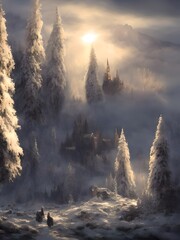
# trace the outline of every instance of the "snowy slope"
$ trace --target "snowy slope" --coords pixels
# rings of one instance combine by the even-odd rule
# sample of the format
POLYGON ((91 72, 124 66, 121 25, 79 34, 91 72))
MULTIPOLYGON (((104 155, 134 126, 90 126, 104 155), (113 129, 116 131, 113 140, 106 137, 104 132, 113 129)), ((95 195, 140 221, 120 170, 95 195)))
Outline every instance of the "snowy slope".
POLYGON ((164 239, 179 240, 180 226, 176 220, 180 216, 176 215, 168 215, 170 216, 160 215, 144 216, 139 214, 137 210, 137 201, 124 198, 112 196, 110 200, 103 201, 95 197, 87 202, 71 205, 49 205, 45 206, 45 213, 50 212, 54 219, 55 225, 49 230, 46 224, 46 219, 41 225, 35 221, 35 212, 41 207, 40 203, 32 206, 30 205, 14 207, 10 206, 1 208, 0 216, 2 220, 0 222, 0 229, 5 228, 5 231, 0 230, 0 240, 9 239, 35 239, 39 240, 64 239, 135 239, 139 240, 142 239, 164 239), (6 211, 12 207, 11 211, 6 211), (6 234, 9 230, 10 234, 6 234))

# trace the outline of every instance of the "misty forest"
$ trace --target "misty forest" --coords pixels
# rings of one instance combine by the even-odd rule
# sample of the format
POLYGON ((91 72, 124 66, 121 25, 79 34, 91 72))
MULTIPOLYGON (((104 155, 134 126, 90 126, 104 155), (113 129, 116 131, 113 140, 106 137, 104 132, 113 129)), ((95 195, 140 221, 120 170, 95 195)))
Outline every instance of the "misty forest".
MULTIPOLYGON (((73 20, 74 16, 67 8, 76 10, 80 5, 67 4, 64 8, 57 4, 49 8, 50 21, 49 25, 46 19, 49 3, 45 0, 33 0, 23 6, 25 20, 19 16, 8 12, 7 2, 0 5, 0 168, 0 240, 12 239, 29 240, 69 239, 106 240, 114 239, 131 240, 178 240, 180 235, 180 173, 180 131, 179 82, 180 44, 156 38, 136 30, 127 23, 111 29, 111 18, 108 19, 106 35, 99 30, 88 32, 88 26, 83 22, 83 34, 80 33, 80 29, 73 20), (16 29, 19 23, 21 31, 16 29)), ((102 24, 94 9, 95 25, 102 24)), ((79 19, 85 15, 82 9, 79 19)), ((87 19, 90 16, 86 7, 87 19)))

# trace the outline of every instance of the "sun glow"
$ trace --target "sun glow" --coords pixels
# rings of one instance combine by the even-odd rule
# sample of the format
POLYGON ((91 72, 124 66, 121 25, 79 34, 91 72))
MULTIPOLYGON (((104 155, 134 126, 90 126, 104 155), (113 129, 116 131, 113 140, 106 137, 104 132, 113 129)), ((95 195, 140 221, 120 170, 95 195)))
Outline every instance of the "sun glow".
POLYGON ((86 34, 82 37, 82 41, 87 44, 91 44, 96 41, 97 37, 98 36, 94 33, 88 33, 86 34))

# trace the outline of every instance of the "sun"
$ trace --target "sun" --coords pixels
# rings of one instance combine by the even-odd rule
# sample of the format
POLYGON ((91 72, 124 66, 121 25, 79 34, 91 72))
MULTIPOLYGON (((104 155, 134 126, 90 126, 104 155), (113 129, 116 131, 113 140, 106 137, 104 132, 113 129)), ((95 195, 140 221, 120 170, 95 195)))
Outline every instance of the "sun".
POLYGON ((91 44, 95 42, 97 38, 97 35, 94 33, 88 33, 83 36, 82 37, 82 41, 87 44, 91 44))

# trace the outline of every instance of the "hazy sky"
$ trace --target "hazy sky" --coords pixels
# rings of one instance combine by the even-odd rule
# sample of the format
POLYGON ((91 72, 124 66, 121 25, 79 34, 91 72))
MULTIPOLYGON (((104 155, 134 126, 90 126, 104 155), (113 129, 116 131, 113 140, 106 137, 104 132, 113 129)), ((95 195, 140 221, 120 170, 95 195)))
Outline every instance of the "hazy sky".
MULTIPOLYGON (((180 43, 178 31, 180 33, 180 1, 176 0, 146 0, 148 1, 140 0, 68 0, 41 0, 43 7, 43 16, 45 21, 50 24, 53 19, 55 6, 59 6, 67 32, 73 29, 77 29, 84 26, 87 30, 93 28, 97 29, 102 28, 110 29, 120 24, 129 24, 138 29, 141 29, 147 32, 147 30, 153 35, 159 38, 164 37, 168 40, 174 41, 180 43)), ((5 9, 8 14, 10 13, 20 19, 25 20, 28 15, 32 1, 30 0, 4 0, 5 9)), ((19 21, 14 24, 21 29, 22 23, 19 21)))
MULTIPOLYGON (((68 72, 71 76, 71 83, 75 92, 77 87, 80 94, 83 86, 80 82, 83 81, 84 75, 87 68, 90 45, 84 44, 81 39, 83 35, 89 32, 95 32, 98 36, 97 40, 94 45, 96 50, 99 67, 104 68, 106 63, 106 59, 109 58, 114 73, 117 67, 123 75, 123 71, 129 72, 132 67, 147 66, 155 71, 160 69, 159 65, 169 56, 173 56, 173 61, 180 58, 176 53, 176 49, 173 53, 159 51, 159 45, 153 40, 157 39, 168 41, 180 44, 180 0, 150 0, 146 1, 142 0, 55 0, 41 0, 42 6, 42 13, 44 22, 43 31, 43 38, 46 45, 52 26, 54 19, 56 6, 58 6, 62 18, 66 41, 66 59, 68 63, 68 72), (144 37, 143 35, 138 36, 138 32, 146 34, 154 39, 144 37), (121 28, 125 24, 132 26, 135 31, 131 31, 131 27, 121 28)), ((8 28, 10 38, 17 39, 20 43, 24 44, 24 35, 27 19, 31 12, 32 4, 33 0, 4 0, 3 5, 6 12, 8 28)))

